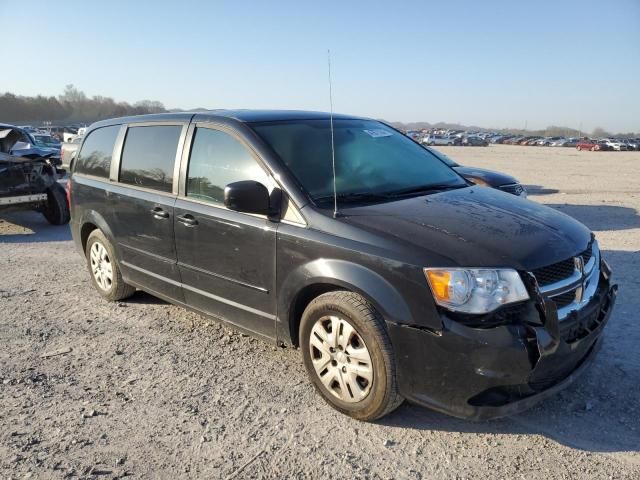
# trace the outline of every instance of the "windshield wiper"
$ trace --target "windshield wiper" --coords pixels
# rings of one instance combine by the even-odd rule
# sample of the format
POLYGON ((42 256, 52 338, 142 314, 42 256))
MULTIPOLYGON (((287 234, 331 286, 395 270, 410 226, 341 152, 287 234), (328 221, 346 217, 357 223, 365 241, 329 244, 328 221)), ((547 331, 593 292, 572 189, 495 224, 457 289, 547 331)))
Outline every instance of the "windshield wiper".
MULTIPOLYGON (((339 203, 353 203, 386 200, 390 199, 389 195, 383 193, 363 192, 352 192, 348 193, 339 193, 336 197, 339 203)), ((325 195, 313 199, 317 202, 325 202, 334 200, 334 195, 325 195)))
MULTIPOLYGON (((428 192, 462 188, 468 186, 465 184, 431 184, 413 187, 387 192, 359 192, 339 193, 337 197, 338 203, 351 203, 368 202, 383 201, 416 194, 428 193, 428 192)), ((315 201, 321 203, 335 200, 333 195, 324 195, 314 198, 315 201)))
POLYGON ((429 184, 427 185, 423 185, 392 191, 385 194, 388 197, 401 197, 407 195, 419 194, 445 190, 456 189, 467 187, 469 185, 463 184, 429 184))

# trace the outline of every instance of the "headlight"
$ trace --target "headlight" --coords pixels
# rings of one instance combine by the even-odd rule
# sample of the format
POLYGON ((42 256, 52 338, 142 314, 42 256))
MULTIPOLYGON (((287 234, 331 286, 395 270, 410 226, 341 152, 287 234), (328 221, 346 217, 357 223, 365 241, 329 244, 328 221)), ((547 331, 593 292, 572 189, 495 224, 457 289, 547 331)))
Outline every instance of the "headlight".
POLYGON ((424 271, 435 300, 437 304, 450 310, 460 312, 472 314, 484 314, 492 311, 503 305, 529 299, 529 295, 518 273, 511 269, 463 269, 459 268, 447 269, 425 268, 424 271))

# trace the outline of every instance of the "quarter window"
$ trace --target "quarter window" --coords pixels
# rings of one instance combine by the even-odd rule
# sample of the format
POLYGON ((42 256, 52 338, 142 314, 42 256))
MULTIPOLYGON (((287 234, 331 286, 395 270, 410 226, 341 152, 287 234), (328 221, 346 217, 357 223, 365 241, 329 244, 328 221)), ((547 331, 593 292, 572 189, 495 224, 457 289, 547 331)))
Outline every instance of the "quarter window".
POLYGON ((116 139, 120 129, 120 125, 99 128, 91 131, 84 142, 75 162, 74 172, 78 173, 91 175, 104 178, 109 178, 112 155, 116 139))
POLYGON ((155 126, 130 127, 127 132, 121 158, 120 181, 122 183, 168 192, 172 191, 174 168, 178 143, 182 129, 180 125, 159 125, 155 126))
POLYGON ((233 182, 245 180, 252 180, 260 182, 270 189, 272 185, 268 176, 247 149, 237 140, 228 134, 221 131, 203 128, 198 128, 195 133, 190 156, 186 196, 214 203, 223 203, 225 186, 233 182))

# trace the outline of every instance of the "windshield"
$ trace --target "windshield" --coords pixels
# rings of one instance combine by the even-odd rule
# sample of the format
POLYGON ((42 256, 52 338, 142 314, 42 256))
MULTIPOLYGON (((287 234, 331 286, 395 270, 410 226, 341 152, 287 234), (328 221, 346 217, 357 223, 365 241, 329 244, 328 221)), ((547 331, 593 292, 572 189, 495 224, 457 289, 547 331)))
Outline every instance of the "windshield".
POLYGON ((36 143, 36 144, 43 145, 57 145, 58 141, 57 143, 53 138, 49 136, 40 135, 36 135, 34 136, 36 143))
MULTIPOLYGON (((431 153, 402 134, 377 121, 367 120, 335 119, 334 124, 335 162, 336 172, 336 191, 338 196, 343 198, 368 195, 370 201, 375 201, 374 196, 401 194, 419 194, 429 189, 467 186, 466 182, 456 173, 431 153)), ((333 195, 331 137, 330 120, 299 120, 253 123, 252 128, 278 154, 282 161, 312 198, 317 201, 331 199, 333 195)))

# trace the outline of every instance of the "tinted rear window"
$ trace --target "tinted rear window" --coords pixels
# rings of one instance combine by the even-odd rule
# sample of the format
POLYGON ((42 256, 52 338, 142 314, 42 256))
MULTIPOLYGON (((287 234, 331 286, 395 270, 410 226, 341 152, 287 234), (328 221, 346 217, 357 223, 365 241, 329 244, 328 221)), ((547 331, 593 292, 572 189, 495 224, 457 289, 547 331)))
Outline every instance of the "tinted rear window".
POLYGON ((172 192, 173 175, 178 143, 181 132, 183 126, 175 125, 168 126, 161 125, 157 126, 132 127, 128 129, 121 158, 120 177, 120 182, 167 192, 172 192))
POLYGON ((89 133, 81 149, 75 162, 74 172, 97 176, 105 178, 109 177, 112 155, 116 139, 120 129, 120 125, 116 125, 96 129, 89 133))

